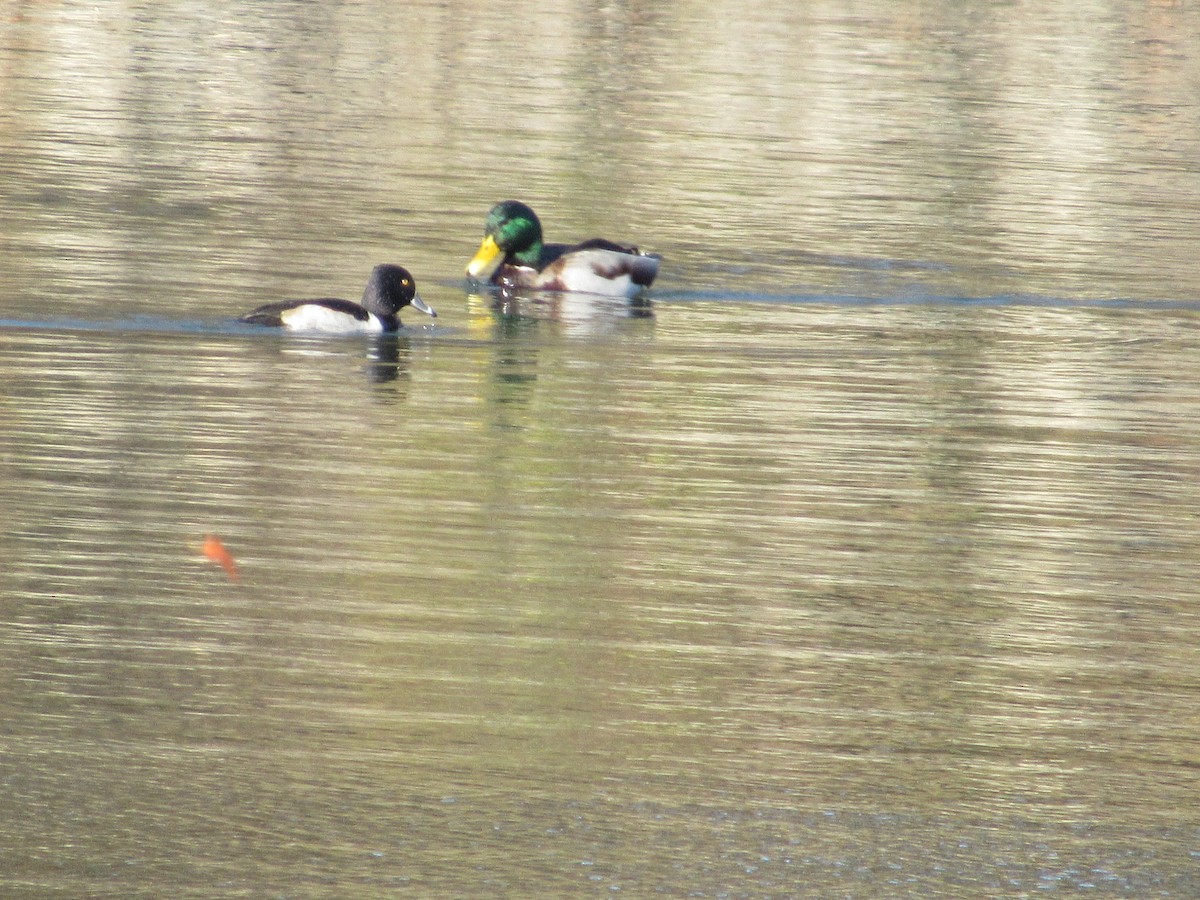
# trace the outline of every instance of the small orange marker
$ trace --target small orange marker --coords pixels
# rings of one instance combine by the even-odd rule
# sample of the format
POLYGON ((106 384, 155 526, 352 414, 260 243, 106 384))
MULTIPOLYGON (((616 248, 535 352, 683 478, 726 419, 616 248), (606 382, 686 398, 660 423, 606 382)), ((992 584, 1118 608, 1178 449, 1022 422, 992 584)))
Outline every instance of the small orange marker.
POLYGON ((205 536, 203 547, 203 554, 210 560, 219 564, 225 571, 230 581, 236 583, 240 582, 240 575, 233 556, 216 536, 210 534, 205 536))

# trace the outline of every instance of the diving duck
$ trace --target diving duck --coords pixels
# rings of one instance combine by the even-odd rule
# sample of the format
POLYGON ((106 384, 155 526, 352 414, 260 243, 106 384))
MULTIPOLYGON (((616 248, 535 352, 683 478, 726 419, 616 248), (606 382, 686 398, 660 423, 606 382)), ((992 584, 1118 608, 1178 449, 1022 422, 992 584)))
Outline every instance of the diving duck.
POLYGON ((399 265, 381 264, 374 267, 359 303, 337 298, 283 301, 263 305, 240 317, 239 321, 249 324, 288 328, 299 331, 330 333, 368 333, 395 332, 401 325, 398 312, 407 305, 436 318, 436 312, 416 294, 415 282, 411 274, 399 265))
POLYGON ((467 266, 467 275, 473 280, 493 283, 507 289, 585 292, 613 297, 633 297, 651 284, 657 273, 661 257, 598 238, 573 245, 544 243, 540 221, 532 209, 520 201, 508 200, 495 205, 488 213, 482 245, 467 266))

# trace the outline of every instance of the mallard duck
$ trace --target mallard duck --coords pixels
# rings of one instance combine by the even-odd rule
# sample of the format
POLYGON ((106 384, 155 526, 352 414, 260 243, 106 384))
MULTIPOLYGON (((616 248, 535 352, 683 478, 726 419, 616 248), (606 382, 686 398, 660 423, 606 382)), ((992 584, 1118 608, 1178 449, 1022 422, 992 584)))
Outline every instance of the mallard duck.
POLYGON ((381 264, 374 267, 363 293, 361 303, 335 298, 283 301, 263 305, 240 317, 239 321, 249 324, 280 327, 301 331, 332 333, 378 332, 395 332, 400 326, 399 311, 407 305, 436 318, 436 313, 417 295, 413 276, 399 265, 381 264))
POLYGON ((467 275, 474 280, 496 284, 513 289, 585 292, 618 297, 632 297, 651 284, 657 274, 660 257, 602 239, 591 239, 575 245, 545 244, 539 219, 530 207, 518 201, 508 200, 495 205, 488 213, 482 245, 467 266, 467 275))

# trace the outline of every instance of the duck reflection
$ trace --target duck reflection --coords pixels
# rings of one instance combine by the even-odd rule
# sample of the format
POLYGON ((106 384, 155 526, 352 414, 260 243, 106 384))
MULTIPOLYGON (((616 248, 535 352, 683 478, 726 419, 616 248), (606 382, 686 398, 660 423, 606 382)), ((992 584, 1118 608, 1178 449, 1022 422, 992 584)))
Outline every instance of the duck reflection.
POLYGON ((516 290, 500 289, 490 293, 468 295, 468 305, 478 312, 489 310, 497 328, 507 321, 518 319, 545 323, 561 334, 574 337, 596 336, 617 332, 628 326, 630 320, 646 320, 655 318, 652 301, 644 296, 632 298, 615 298, 576 292, 523 292, 516 290))
POLYGON ((648 334, 644 323, 654 321, 652 302, 646 298, 610 298, 573 292, 524 292, 496 290, 468 293, 469 330, 476 339, 486 342, 492 353, 487 373, 487 403, 495 412, 494 426, 503 430, 522 429, 529 426, 526 416, 536 394, 540 372, 545 365, 555 366, 562 358, 576 353, 562 338, 643 339, 648 334))
POLYGON ((405 335, 393 333, 380 335, 373 338, 368 349, 367 362, 365 369, 368 380, 371 384, 395 386, 399 383, 407 383, 411 362, 411 340, 405 335))

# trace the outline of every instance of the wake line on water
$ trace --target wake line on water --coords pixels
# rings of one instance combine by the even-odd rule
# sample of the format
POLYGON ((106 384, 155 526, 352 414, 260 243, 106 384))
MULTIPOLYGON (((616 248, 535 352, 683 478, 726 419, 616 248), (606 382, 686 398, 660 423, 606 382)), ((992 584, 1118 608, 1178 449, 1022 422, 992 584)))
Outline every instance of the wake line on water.
POLYGON ((1076 298, 1029 294, 1009 293, 973 297, 919 292, 910 292, 889 296, 864 296, 845 294, 699 291, 683 289, 674 289, 651 293, 651 299, 659 303, 760 303, 803 306, 810 305, 859 307, 868 306, 932 306, 1001 308, 1008 307, 1152 310, 1173 310, 1200 311, 1200 300, 1161 300, 1122 298, 1076 298))

